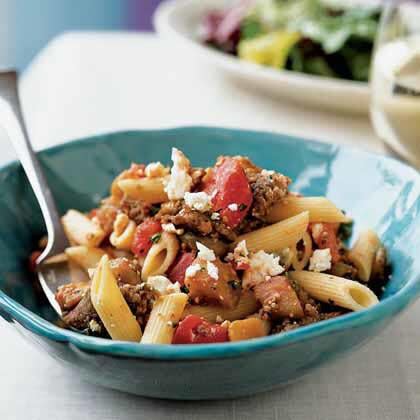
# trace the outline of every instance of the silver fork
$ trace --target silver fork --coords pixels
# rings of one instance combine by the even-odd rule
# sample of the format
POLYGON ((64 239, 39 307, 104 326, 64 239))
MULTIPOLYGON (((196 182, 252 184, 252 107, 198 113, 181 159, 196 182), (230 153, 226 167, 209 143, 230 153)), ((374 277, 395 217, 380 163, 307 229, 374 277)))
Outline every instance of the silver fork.
POLYGON ((57 313, 62 316, 61 309, 54 296, 58 287, 69 282, 70 276, 67 262, 55 264, 43 264, 49 257, 62 253, 68 245, 68 243, 54 199, 45 177, 39 161, 31 145, 21 110, 17 84, 18 78, 16 71, 0 72, 0 125, 2 125, 15 149, 24 170, 40 206, 47 230, 48 238, 47 246, 37 260, 38 274, 39 280, 43 290, 50 303, 57 313))

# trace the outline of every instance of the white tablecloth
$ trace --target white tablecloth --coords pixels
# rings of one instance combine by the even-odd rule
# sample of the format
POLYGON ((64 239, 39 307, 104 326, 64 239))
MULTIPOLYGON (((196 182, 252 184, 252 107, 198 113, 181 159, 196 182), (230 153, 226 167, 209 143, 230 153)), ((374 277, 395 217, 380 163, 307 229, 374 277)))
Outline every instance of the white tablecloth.
MULTIPOLYGON (((383 147, 374 135, 367 118, 334 114, 290 104, 258 95, 227 80, 204 65, 187 59, 183 53, 159 40, 154 35, 106 33, 72 33, 58 39, 46 49, 24 75, 21 84, 21 93, 28 125, 34 144, 40 148, 95 133, 130 128, 151 128, 193 124, 219 125, 273 130, 331 142, 350 144, 383 153, 383 147)), ((335 363, 323 368, 285 389, 234 401, 188 403, 152 400, 118 393, 85 383, 27 344, 10 325, 0 320, 0 419, 61 420, 156 419, 275 419, 372 419, 420 419, 420 330, 416 321, 420 316, 420 304, 416 304, 381 335, 360 350, 335 363)), ((10 159, 13 154, 2 136, 1 141, 1 161, 10 159)))

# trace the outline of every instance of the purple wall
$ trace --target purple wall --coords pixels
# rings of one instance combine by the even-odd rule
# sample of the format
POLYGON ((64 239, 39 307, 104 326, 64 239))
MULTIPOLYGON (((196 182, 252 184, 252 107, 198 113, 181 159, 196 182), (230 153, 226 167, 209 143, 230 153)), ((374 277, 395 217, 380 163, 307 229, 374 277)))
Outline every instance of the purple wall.
POLYGON ((128 24, 130 29, 153 30, 152 19, 153 12, 156 8, 163 0, 129 0, 129 9, 128 24))
POLYGON ((2 59, 1 65, 17 67, 21 69, 25 67, 39 50, 52 38, 63 31, 76 30, 152 30, 152 16, 155 9, 163 0, 44 0, 40 2, 32 0, 0 0, 0 13, 5 15, 4 21, 8 23, 9 29, 8 39, 4 37, 0 40, 0 48, 2 52, 9 51, 2 59), (8 42, 13 44, 4 46, 8 42))

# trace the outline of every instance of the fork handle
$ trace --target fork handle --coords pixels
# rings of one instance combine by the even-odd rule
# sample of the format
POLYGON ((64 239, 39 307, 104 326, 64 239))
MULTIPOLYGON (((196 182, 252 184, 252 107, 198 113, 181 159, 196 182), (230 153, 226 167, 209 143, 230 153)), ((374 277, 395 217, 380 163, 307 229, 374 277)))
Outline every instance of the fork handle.
POLYGON ((49 239, 47 247, 38 261, 41 262, 44 256, 56 250, 62 251, 66 244, 66 239, 57 208, 51 191, 48 185, 43 171, 39 161, 31 145, 26 128, 22 112, 19 98, 17 85, 18 77, 16 71, 9 71, 5 72, 0 72, 0 123, 6 131, 10 140, 13 145, 40 206, 44 218, 49 239))

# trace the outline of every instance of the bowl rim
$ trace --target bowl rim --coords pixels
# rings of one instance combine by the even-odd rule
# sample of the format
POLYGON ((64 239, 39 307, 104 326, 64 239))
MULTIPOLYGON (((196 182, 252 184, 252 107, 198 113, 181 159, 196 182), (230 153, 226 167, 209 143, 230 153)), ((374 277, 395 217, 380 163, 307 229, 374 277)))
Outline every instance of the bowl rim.
MULTIPOLYGON (((75 346, 79 350, 111 356, 150 359, 175 360, 187 360, 210 359, 236 357, 254 352, 287 346, 319 336, 347 329, 351 329, 390 318, 411 304, 420 294, 420 272, 413 279, 394 294, 383 299, 376 305, 371 308, 301 327, 295 330, 256 339, 234 342, 193 345, 162 345, 133 343, 86 336, 57 326, 34 313, 8 296, 0 289, 0 313, 7 321, 15 321, 34 333, 51 340, 75 346)), ((40 153, 41 157, 51 155, 58 151, 69 149, 81 143, 88 144, 105 143, 114 137, 133 134, 143 136, 158 132, 167 135, 180 133, 192 136, 198 131, 208 131, 229 134, 236 138, 245 133, 254 136, 269 135, 287 142, 291 141, 314 146, 318 149, 329 151, 338 149, 356 152, 364 156, 392 162, 417 178, 420 186, 420 174, 412 168, 396 159, 345 145, 331 144, 272 132, 203 126, 185 126, 181 127, 151 130, 131 130, 106 133, 75 140, 44 149, 40 153)), ((0 172, 20 165, 16 160, 0 167, 0 172)))

